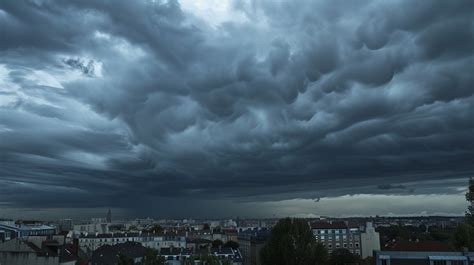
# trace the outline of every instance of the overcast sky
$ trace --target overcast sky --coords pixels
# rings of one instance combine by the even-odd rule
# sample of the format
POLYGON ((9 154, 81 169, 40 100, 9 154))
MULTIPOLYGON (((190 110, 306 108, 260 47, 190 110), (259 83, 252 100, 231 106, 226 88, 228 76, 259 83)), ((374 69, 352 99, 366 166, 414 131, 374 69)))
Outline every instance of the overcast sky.
POLYGON ((468 178, 474 174, 474 1, 430 1, 202 0, 78 1, 19 0, 0 2, 0 217, 50 218, 104 215, 109 207, 119 216, 187 217, 226 217, 319 216, 449 214, 461 215, 467 207, 464 198, 468 178))

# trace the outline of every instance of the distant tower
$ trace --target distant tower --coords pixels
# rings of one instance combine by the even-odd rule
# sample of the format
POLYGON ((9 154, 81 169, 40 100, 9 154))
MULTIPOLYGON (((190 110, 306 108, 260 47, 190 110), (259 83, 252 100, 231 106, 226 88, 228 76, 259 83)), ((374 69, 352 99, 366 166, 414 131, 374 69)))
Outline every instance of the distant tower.
POLYGON ((107 215, 106 219, 107 223, 111 223, 112 222, 112 218, 111 209, 109 209, 107 215))

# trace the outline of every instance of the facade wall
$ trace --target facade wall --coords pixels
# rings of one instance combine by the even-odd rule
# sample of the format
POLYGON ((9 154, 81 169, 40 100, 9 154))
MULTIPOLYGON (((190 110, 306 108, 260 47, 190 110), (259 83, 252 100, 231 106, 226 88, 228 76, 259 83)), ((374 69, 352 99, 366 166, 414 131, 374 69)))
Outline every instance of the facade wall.
POLYGON ((474 252, 434 252, 412 251, 375 251, 375 264, 378 265, 445 265, 472 265, 474 262, 474 252))
POLYGON ((377 233, 370 223, 368 224, 365 232, 361 234, 361 255, 365 260, 365 258, 373 256, 373 251, 376 250, 380 250, 380 238, 379 233, 377 233))
POLYGON ((141 243, 144 247, 148 247, 156 249, 164 248, 168 247, 185 248, 186 246, 186 241, 185 237, 161 237, 163 236, 151 237, 147 236, 143 237, 139 236, 140 237, 119 237, 103 238, 89 237, 79 238, 79 246, 83 249, 89 249, 93 251, 104 245, 113 245, 129 241, 141 243))
POLYGON ((361 241, 360 232, 355 230, 345 229, 313 229, 313 234, 318 242, 322 244, 327 248, 329 253, 338 248, 345 248, 349 250, 353 254, 361 255, 361 241))
POLYGON ((74 225, 74 231, 86 233, 100 233, 102 234, 109 233, 109 224, 105 223, 93 223, 91 224, 86 224, 78 225, 74 225))
POLYGON ((393 265, 430 265, 430 262, 427 260, 415 260, 397 259, 392 259, 394 260, 390 260, 390 264, 393 265))
POLYGON ((62 262, 58 264, 60 265, 76 265, 76 261, 71 261, 67 262, 62 262))

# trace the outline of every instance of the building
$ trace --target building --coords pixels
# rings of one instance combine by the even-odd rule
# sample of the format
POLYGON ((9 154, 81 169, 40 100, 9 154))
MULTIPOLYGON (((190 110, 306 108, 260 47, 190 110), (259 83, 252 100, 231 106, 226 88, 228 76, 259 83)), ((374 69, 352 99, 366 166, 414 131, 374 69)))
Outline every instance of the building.
POLYGON ((25 224, 4 223, 0 223, 0 230, 4 232, 6 236, 8 234, 10 238, 17 238, 24 239, 30 236, 43 236, 52 235, 56 234, 56 228, 51 226, 40 224, 31 224, 33 225, 25 224))
POLYGON ((112 221, 112 216, 111 209, 109 209, 107 214, 106 221, 107 223, 111 223, 112 221))
POLYGON ((166 265, 181 265, 183 261, 187 260, 188 259, 193 256, 193 250, 185 248, 180 248, 168 247, 166 248, 161 248, 159 251, 159 255, 165 259, 166 261, 166 265))
POLYGON ((238 239, 239 247, 242 257, 242 265, 260 265, 261 263, 259 254, 261 249, 265 245, 268 240, 270 236, 270 230, 254 231, 249 230, 239 234, 238 239))
POLYGON ((0 244, 0 264, 3 265, 55 265, 59 264, 59 258, 49 253, 44 251, 37 246, 29 242, 24 241, 18 238, 0 244))
POLYGON ((3 242, 10 240, 11 240, 11 231, 0 230, 0 243, 3 242))
POLYGON ((361 232, 359 227, 354 226, 350 226, 344 222, 317 222, 311 224, 311 228, 314 235, 317 241, 326 247, 329 253, 338 248, 345 248, 349 250, 353 254, 361 255, 361 232))
POLYGON ((94 251, 99 248, 106 245, 115 245, 120 243, 131 242, 136 242, 141 243, 144 247, 148 247, 156 249, 165 248, 167 247, 184 248, 186 247, 186 236, 184 235, 173 233, 152 234, 144 233, 133 232, 131 233, 121 233, 91 234, 79 235, 79 246, 85 251, 94 251))
POLYGON ((186 241, 186 248, 194 250, 199 249, 207 248, 212 245, 212 240, 197 238, 193 239, 187 238, 186 241))
POLYGON ((375 231, 375 229, 372 224, 373 223, 368 222, 365 227, 365 231, 361 233, 361 257, 364 259, 368 257, 372 257, 375 250, 380 250, 380 238, 379 233, 375 231))
POLYGON ((474 265, 474 252, 433 252, 411 251, 375 251, 375 264, 378 265, 474 265))
POLYGON ((118 263, 119 254, 123 255, 127 257, 132 258, 135 263, 141 262, 146 252, 146 248, 141 245, 140 243, 136 242, 124 242, 126 243, 121 243, 114 245, 103 245, 93 252, 90 263, 92 265, 114 265, 118 263))
POLYGON ((109 228, 110 224, 103 222, 91 222, 93 223, 82 224, 74 225, 74 226, 73 230, 78 233, 101 233, 99 234, 109 233, 109 228))
POLYGON ((78 249, 71 245, 65 245, 55 240, 48 239, 40 242, 33 242, 26 240, 16 238, 0 244, 0 265, 74 265, 79 261, 78 252, 73 250, 78 249))
POLYGON ((185 261, 191 259, 194 261, 194 264, 203 264, 199 261, 204 257, 209 256, 215 256, 222 264, 225 261, 230 261, 232 265, 242 265, 242 257, 240 252, 238 249, 226 248, 208 248, 196 250, 189 249, 183 248, 160 248, 159 255, 165 258, 165 265, 181 265, 185 261))
POLYGON ((74 228, 74 224, 72 219, 60 219, 58 223, 58 227, 60 231, 72 231, 74 228))
POLYGON ((228 248, 222 247, 218 247, 220 248, 211 248, 209 253, 210 255, 218 257, 219 260, 229 260, 231 261, 233 265, 242 264, 243 261, 242 256, 239 250, 239 249, 228 248))

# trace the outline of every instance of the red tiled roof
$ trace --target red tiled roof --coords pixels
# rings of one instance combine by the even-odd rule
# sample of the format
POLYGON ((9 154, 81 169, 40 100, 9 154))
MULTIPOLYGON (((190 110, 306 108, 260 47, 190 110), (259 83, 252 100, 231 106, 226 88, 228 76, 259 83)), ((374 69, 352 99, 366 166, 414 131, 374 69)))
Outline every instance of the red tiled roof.
POLYGON ((335 222, 331 223, 327 222, 315 222, 317 223, 312 223, 311 226, 312 229, 346 229, 348 228, 345 222, 335 222))
POLYGON ((452 247, 445 243, 438 241, 399 241, 394 244, 390 249, 390 250, 399 251, 452 251, 453 249, 452 247))

